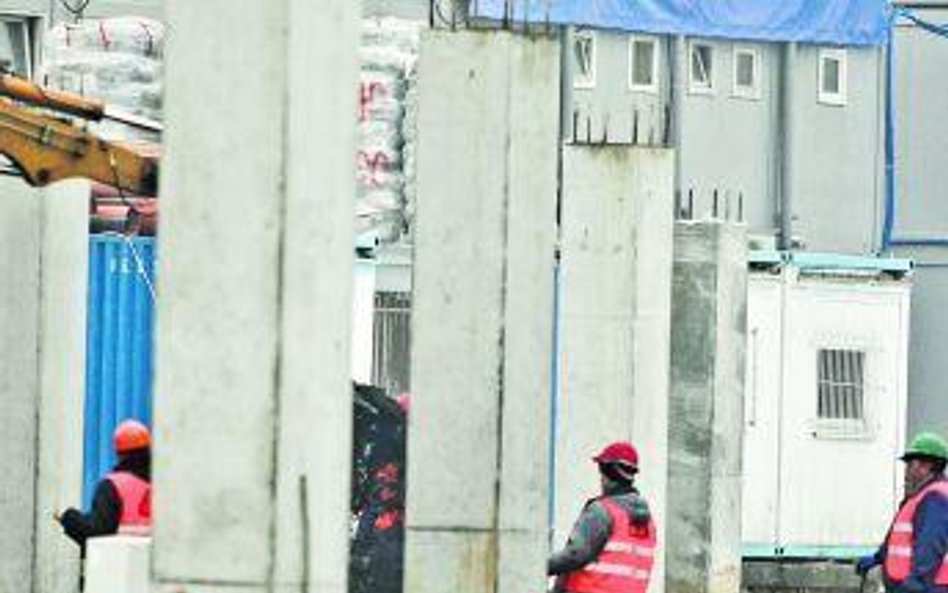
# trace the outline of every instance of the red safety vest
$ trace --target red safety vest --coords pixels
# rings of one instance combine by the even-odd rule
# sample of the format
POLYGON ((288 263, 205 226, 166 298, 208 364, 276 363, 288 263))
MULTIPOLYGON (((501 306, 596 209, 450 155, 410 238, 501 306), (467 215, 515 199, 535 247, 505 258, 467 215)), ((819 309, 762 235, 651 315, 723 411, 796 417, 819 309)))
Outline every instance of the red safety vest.
POLYGON ((122 506, 118 534, 150 536, 152 522, 151 517, 151 506, 150 502, 151 486, 148 482, 127 471, 117 471, 108 474, 106 477, 116 489, 122 506))
POLYGON ((610 515, 612 522, 612 531, 609 539, 595 561, 568 575, 564 583, 564 589, 573 593, 645 593, 650 579, 656 545, 656 532, 654 524, 650 519, 645 527, 633 526, 630 522, 628 513, 619 505, 605 496, 599 500, 610 515))
MULTIPOLYGON (((948 498, 948 480, 938 480, 931 483, 912 496, 902 504, 891 526, 886 538, 886 545, 885 561, 883 567, 885 575, 890 582, 901 583, 907 578, 911 571, 913 558, 914 538, 914 516, 919 505, 926 496, 931 494, 948 498)), ((934 584, 939 585, 948 585, 948 555, 947 553, 935 575, 934 584)))

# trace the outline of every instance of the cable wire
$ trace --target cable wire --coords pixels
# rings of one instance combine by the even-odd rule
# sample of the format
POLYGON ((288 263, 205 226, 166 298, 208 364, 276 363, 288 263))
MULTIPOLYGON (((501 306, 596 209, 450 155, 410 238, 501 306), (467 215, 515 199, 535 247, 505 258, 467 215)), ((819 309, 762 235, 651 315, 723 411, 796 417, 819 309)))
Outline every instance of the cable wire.
POLYGON ((85 10, 92 0, 80 0, 74 5, 68 0, 60 0, 61 3, 65 10, 73 16, 77 21, 82 19, 85 10))

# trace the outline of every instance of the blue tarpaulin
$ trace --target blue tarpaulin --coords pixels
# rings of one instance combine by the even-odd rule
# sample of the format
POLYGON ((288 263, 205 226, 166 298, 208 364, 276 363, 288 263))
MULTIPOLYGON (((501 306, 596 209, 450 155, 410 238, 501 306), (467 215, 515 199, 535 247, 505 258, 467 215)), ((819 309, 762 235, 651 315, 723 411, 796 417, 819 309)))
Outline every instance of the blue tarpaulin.
POLYGON ((607 29, 658 34, 682 34, 692 36, 765 41, 789 41, 841 45, 878 45, 886 42, 888 26, 888 10, 886 0, 471 0, 474 16, 502 20, 506 17, 522 22, 580 25, 607 29))

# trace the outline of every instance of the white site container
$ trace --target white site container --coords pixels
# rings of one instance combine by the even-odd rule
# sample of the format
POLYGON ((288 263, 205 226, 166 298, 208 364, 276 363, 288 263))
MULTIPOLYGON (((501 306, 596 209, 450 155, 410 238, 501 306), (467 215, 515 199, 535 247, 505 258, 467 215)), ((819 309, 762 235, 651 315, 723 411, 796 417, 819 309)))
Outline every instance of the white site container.
POLYGON ((752 272, 749 277, 745 410, 742 538, 745 557, 849 557, 877 547, 901 496, 901 469, 898 457, 905 441, 911 262, 841 256, 772 253, 752 256, 752 272))

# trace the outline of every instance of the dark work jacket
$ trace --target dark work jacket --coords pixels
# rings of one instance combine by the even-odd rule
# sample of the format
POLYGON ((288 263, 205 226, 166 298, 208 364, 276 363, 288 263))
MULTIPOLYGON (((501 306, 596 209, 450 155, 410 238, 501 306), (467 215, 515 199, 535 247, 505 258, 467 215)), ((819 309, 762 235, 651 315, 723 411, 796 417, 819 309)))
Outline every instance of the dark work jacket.
MULTIPOLYGON (((109 479, 103 478, 98 483, 95 490, 90 511, 86 514, 75 508, 69 508, 63 512, 60 521, 66 535, 73 540, 84 549, 86 540, 91 537, 109 535, 117 533, 122 510, 122 504, 116 489, 109 479)), ((150 451, 134 451, 120 458, 113 471, 127 471, 150 483, 150 451)))

